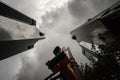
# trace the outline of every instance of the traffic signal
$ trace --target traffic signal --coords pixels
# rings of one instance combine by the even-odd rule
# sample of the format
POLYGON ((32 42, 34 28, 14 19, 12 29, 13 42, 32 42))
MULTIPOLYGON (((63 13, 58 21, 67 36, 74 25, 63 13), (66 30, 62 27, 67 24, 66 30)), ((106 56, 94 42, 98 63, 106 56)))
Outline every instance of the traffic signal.
POLYGON ((63 51, 61 49, 58 45, 53 51, 54 55, 57 56, 63 51))

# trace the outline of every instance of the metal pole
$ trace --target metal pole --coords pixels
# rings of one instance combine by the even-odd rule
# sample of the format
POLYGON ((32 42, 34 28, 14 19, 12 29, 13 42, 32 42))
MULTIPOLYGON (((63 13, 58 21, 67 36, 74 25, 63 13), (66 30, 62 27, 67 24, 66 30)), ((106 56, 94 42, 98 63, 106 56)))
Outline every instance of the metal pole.
POLYGON ((75 72, 78 79, 78 80, 82 80, 82 78, 80 70, 78 65, 73 56, 69 47, 66 49, 68 50, 68 54, 70 58, 71 66, 72 68, 75 72))

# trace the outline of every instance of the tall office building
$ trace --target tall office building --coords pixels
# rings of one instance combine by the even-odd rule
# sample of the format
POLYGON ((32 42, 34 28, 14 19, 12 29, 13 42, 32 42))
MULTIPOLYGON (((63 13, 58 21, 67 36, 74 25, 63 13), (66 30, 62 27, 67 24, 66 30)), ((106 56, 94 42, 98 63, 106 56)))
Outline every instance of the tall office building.
POLYGON ((92 57, 90 56, 94 56, 91 51, 92 47, 95 47, 92 45, 99 45, 107 43, 109 44, 110 42, 114 40, 114 38, 120 36, 119 25, 120 27, 120 1, 118 1, 118 2, 108 8, 99 14, 94 17, 90 19, 82 25, 78 27, 78 28, 74 30, 70 33, 75 40, 80 44, 80 46, 82 46, 83 52, 83 53, 89 60, 93 60, 91 59, 92 57), (81 42, 87 43, 91 44, 91 49, 89 49, 81 44, 81 42), (84 51, 87 51, 87 55, 85 55, 84 51))
POLYGON ((44 39, 44 36, 40 36, 41 32, 37 29, 36 25, 36 21, 33 19, 12 8, 4 3, 5 2, 0 2, 0 54, 1 52, 0 56, 0 60, 2 60, 9 57, 24 51, 30 49, 34 47, 34 45, 38 40, 43 39, 44 39))

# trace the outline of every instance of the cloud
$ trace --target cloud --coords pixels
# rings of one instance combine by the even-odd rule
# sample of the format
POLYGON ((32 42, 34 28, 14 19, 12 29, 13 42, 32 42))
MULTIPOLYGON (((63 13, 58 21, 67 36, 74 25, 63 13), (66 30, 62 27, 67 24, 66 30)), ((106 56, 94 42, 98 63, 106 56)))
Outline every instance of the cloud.
POLYGON ((89 18, 94 16, 100 12, 108 7, 112 4, 116 2, 117 1, 119 0, 72 0, 74 1, 70 2, 68 7, 71 14, 75 17, 80 20, 83 19, 87 20, 89 18))
POLYGON ((74 24, 75 20, 76 21, 72 16, 73 15, 69 14, 68 8, 67 5, 61 8, 56 9, 56 11, 50 12, 49 12, 45 15, 42 17, 42 21, 43 20, 40 26, 40 30, 41 28, 43 32, 45 32, 46 39, 38 42, 35 47, 34 49, 35 49, 33 53, 36 55, 36 59, 37 67, 32 66, 32 65, 35 65, 32 60, 33 60, 33 59, 29 61, 29 59, 22 60, 23 66, 18 74, 17 79, 18 80, 23 80, 27 79, 32 80, 40 80, 40 79, 42 80, 49 75, 50 75, 51 71, 49 70, 45 64, 46 62, 54 57, 53 50, 57 45, 61 47, 65 46, 68 47, 68 46, 73 50, 71 51, 75 54, 73 54, 77 60, 79 62, 77 63, 83 62, 87 62, 87 61, 80 52, 81 52, 80 48, 77 43, 72 40, 70 35, 69 32, 75 28, 79 24, 74 24), (31 66, 33 67, 32 68, 28 66, 26 65, 31 65, 31 66), (27 62, 27 64, 25 63, 23 62, 27 62), (32 76, 31 78, 28 76, 32 76), (29 73, 27 72, 30 71, 29 73), (32 71, 32 75, 31 73, 32 71), (25 77, 24 75, 25 73, 25 77))
POLYGON ((119 0, 91 0, 92 2, 92 4, 95 10, 99 11, 99 12, 105 9, 106 8, 107 8, 114 3, 118 1, 119 0))
POLYGON ((34 78, 35 76, 34 75, 36 71, 37 68, 38 70, 37 65, 38 67, 37 63, 38 64, 36 60, 37 60, 37 58, 34 53, 34 49, 32 49, 26 52, 23 52, 23 54, 21 58, 22 64, 22 66, 19 72, 20 73, 15 76, 14 75, 14 79, 21 80, 36 80, 34 78), (27 54, 26 55, 26 53, 27 53, 27 54))
POLYGON ((21 64, 19 55, 16 55, 7 59, 5 59, 1 61, 0 62, 0 80, 16 80, 11 77, 13 77, 18 73, 20 68, 21 68, 21 64))
MULTIPOLYGON (((81 49, 76 41, 73 41, 69 33, 71 31, 79 26, 90 17, 94 16, 100 10, 96 10, 98 9, 102 9, 101 6, 103 5, 105 1, 106 1, 107 4, 107 0, 104 1, 102 0, 101 3, 102 5, 99 5, 98 8, 96 4, 99 3, 94 0, 73 0, 73 1, 68 3, 67 5, 61 3, 63 2, 60 1, 66 1, 64 0, 59 1, 55 0, 40 0, 32 1, 34 0, 29 0, 29 3, 26 2, 22 0, 20 4, 14 0, 10 1, 12 5, 12 1, 14 2, 19 9, 30 16, 33 16, 36 20, 41 21, 40 26, 41 31, 43 31, 46 35, 45 34, 46 38, 47 39, 37 42, 34 48, 34 49, 24 53, 24 54, 28 53, 22 57, 22 66, 19 72, 16 76, 16 80, 42 80, 46 77, 51 73, 50 71, 45 64, 48 60, 52 59, 54 56, 52 52, 54 48, 58 45, 61 47, 65 46, 68 47, 68 46, 71 48, 73 55, 77 61, 78 63, 82 62, 84 63, 89 61, 81 54, 81 49), (21 10, 20 6, 24 4, 27 3, 21 10), (60 6, 57 7, 58 3, 60 6), (49 3, 51 4, 48 4, 49 3), (32 6, 34 7, 31 7, 32 6)), ((109 3, 108 4, 109 6, 109 3)))
POLYGON ((90 0, 73 0, 71 3, 70 2, 68 7, 70 12, 73 16, 79 20, 89 18, 91 16, 95 15, 96 11, 94 10, 93 5, 92 5, 90 0))
POLYGON ((1 0, 6 3, 15 9, 16 9, 21 12, 31 17, 40 22, 41 20, 41 16, 45 15, 47 12, 50 12, 54 10, 55 11, 57 9, 62 7, 62 6, 66 5, 67 2, 71 0, 59 0, 61 1, 57 0, 34 0, 36 1, 32 0, 27 1, 29 0, 1 0))

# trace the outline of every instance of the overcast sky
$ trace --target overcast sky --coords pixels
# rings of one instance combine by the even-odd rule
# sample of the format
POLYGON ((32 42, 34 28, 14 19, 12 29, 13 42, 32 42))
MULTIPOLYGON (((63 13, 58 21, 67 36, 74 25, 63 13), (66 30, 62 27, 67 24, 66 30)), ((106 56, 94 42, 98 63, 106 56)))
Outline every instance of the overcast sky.
POLYGON ((94 16, 103 10, 108 7, 112 4, 118 0, 1 0, 4 2, 14 8, 34 19, 38 22, 39 26, 37 26, 40 30, 46 34, 46 36, 45 34, 46 39, 37 42, 32 50, 27 51, 20 54, 12 57, 8 59, 4 60, 0 62, 0 80, 42 80, 50 74, 51 72, 47 67, 45 64, 48 60, 52 59, 54 56, 52 52, 54 48, 58 45, 61 47, 65 46, 66 47, 70 47, 74 56, 78 63, 85 63, 89 61, 81 54, 81 49, 76 41, 72 40, 70 35, 69 33, 76 28, 85 22, 89 18, 93 17, 94 16))

